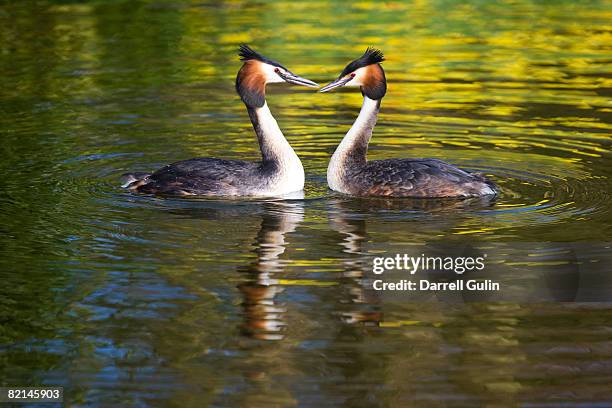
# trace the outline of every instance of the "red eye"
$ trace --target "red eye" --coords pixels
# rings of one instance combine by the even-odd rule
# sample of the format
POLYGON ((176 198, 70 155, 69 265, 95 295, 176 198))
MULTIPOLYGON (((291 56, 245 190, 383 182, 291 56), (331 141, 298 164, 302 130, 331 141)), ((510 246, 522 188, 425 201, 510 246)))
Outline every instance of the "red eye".
POLYGON ((351 78, 353 78, 357 75, 355 73, 351 73, 351 78))
POLYGON ((276 73, 280 73, 280 72, 279 68, 275 68, 274 70, 276 73))

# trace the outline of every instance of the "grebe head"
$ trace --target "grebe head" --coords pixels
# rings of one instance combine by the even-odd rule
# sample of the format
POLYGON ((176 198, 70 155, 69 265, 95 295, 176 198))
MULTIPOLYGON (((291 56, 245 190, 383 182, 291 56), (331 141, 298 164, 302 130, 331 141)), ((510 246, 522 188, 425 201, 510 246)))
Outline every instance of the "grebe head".
POLYGON ((368 47, 362 56, 348 64, 337 79, 320 89, 319 92, 326 92, 342 86, 360 87, 363 94, 369 98, 375 100, 381 99, 386 94, 386 80, 384 70, 380 64, 384 59, 384 55, 380 50, 370 47, 368 47))
POLYGON ((248 45, 244 44, 240 46, 239 55, 244 63, 237 75, 236 80, 236 90, 245 104, 250 107, 262 107, 265 102, 265 88, 267 83, 281 83, 283 82, 310 87, 320 87, 317 83, 296 75, 280 64, 263 56, 252 49, 248 45))

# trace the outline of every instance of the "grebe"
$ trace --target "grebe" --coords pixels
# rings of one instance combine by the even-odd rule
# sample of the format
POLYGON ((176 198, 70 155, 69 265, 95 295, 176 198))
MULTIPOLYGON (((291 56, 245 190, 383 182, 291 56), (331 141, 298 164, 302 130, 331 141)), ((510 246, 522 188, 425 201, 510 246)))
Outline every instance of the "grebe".
POLYGON ((241 45, 239 55, 244 63, 236 76, 236 90, 246 107, 258 139, 262 157, 262 162, 251 162, 210 158, 197 158, 181 161, 167 165, 151 174, 139 173, 130 173, 123 176, 124 188, 143 193, 171 195, 228 196, 278 196, 302 190, 304 185, 304 170, 300 160, 285 138, 267 105, 265 97, 266 84, 284 82, 311 87, 318 87, 317 83, 295 75, 283 66, 261 55, 246 45, 241 45))
POLYGON ((480 174, 470 173, 437 159, 394 159, 367 161, 367 151, 382 99, 385 95, 387 86, 384 70, 380 64, 384 59, 382 51, 369 47, 362 56, 348 64, 341 73, 338 79, 321 88, 319 92, 326 92, 338 87, 345 86, 360 87, 364 98, 363 104, 358 117, 333 154, 327 170, 328 185, 332 190, 347 194, 361 196, 414 197, 429 198, 454 197, 472 197, 497 194, 497 187, 480 174))

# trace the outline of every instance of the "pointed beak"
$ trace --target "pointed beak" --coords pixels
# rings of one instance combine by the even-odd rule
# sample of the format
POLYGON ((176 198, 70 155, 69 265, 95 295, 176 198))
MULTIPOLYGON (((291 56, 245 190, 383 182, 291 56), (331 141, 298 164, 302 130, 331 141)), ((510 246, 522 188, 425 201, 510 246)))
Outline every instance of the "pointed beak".
POLYGON ((310 80, 301 77, 291 73, 279 73, 282 79, 289 83, 309 87, 318 88, 320 85, 310 80))
POLYGON ((352 78, 348 77, 350 78, 340 78, 324 86, 320 89, 319 88, 319 92, 327 92, 339 87, 343 86, 351 80, 352 78))

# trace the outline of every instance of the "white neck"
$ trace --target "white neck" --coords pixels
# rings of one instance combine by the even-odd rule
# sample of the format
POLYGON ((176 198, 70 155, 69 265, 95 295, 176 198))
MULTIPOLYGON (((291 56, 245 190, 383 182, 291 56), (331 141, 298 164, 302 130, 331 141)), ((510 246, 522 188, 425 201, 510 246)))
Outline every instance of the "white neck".
POLYGON ((270 167, 274 168, 274 178, 273 194, 283 194, 303 189, 304 181, 304 172, 302 164, 299 158, 284 136, 266 103, 261 108, 248 108, 249 115, 258 138, 263 161, 264 168, 270 167))
POLYGON ((380 106, 380 100, 373 100, 364 95, 364 100, 358 117, 335 151, 328 166, 327 173, 328 186, 333 190, 341 192, 347 192, 343 187, 343 182, 345 171, 348 166, 356 166, 365 165, 367 158, 367 150, 377 118, 377 116, 380 106))

